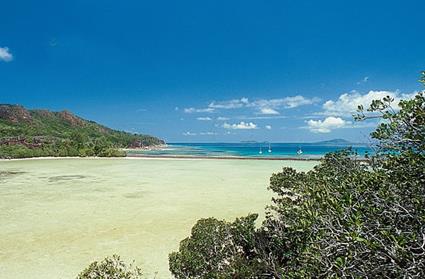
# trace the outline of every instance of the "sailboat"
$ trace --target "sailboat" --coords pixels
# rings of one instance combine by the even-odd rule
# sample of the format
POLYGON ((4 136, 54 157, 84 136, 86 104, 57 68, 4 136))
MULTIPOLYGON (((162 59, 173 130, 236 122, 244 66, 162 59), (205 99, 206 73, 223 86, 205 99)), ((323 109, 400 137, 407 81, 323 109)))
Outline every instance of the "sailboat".
POLYGON ((262 151, 262 147, 260 145, 260 149, 259 154, 260 154, 264 153, 262 151))
POLYGON ((271 153, 272 151, 270 142, 269 145, 268 152, 271 153))
POLYGON ((303 153, 302 149, 301 148, 300 146, 297 151, 297 155, 302 155, 303 153))

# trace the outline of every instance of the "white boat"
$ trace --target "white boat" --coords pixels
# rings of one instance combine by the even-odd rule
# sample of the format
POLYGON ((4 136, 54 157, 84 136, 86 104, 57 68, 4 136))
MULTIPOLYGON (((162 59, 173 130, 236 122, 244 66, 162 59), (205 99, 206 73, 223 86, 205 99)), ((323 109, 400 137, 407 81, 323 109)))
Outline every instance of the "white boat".
POLYGON ((302 155, 303 153, 302 149, 300 147, 297 151, 297 155, 302 155))
POLYGON ((260 154, 264 153, 262 151, 262 147, 260 147, 259 155, 260 154))
POLYGON ((269 144, 268 152, 271 153, 272 151, 270 143, 269 144))

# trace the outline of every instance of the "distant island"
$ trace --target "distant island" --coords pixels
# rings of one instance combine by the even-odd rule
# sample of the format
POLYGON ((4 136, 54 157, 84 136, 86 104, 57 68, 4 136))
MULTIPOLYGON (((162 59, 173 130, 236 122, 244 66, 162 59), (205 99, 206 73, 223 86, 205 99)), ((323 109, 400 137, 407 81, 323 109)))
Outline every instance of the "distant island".
POLYGON ((164 144, 164 141, 153 136, 147 135, 134 134, 122 131, 118 131, 99 124, 93 121, 86 120, 73 114, 72 112, 64 110, 65 111, 55 112, 47 110, 29 110, 19 105, 0 104, 0 158, 19 158, 53 156, 61 157, 74 156, 84 157, 89 156, 112 157, 121 157, 127 154, 120 149, 127 148, 147 148, 164 144))
POLYGON ((252 144, 253 143, 260 143, 258 141, 250 140, 246 140, 244 141, 240 141, 240 143, 252 144))
POLYGON ((331 139, 333 140, 328 140, 324 141, 314 142, 313 144, 317 145, 330 146, 352 146, 365 145, 360 143, 355 143, 348 141, 344 139, 331 139))

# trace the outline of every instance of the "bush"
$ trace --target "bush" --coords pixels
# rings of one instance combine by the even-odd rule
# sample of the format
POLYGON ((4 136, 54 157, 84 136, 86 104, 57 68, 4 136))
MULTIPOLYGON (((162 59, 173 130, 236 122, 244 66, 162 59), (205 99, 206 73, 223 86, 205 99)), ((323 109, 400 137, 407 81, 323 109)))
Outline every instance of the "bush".
POLYGON ((181 242, 179 252, 172 253, 169 257, 170 263, 170 270, 176 278, 222 278, 223 273, 227 275, 231 278, 246 278, 256 267, 256 263, 250 263, 250 258, 245 255, 251 254, 255 241, 255 227, 254 223, 259 215, 253 214, 242 218, 237 219, 232 223, 218 220, 214 218, 203 219, 199 220, 192 230, 191 236, 181 242))
POLYGON ((127 265, 121 260, 119 256, 114 255, 111 257, 107 257, 100 262, 95 262, 91 263, 88 267, 77 276, 77 279, 142 279, 142 273, 140 268, 131 265, 127 265))

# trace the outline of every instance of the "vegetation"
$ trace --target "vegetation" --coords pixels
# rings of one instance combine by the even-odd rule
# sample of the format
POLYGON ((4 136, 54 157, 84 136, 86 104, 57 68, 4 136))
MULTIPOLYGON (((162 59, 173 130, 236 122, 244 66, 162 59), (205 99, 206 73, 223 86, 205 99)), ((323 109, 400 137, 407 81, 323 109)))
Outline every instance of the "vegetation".
MULTIPOLYGON (((414 99, 399 102, 400 110, 393 108, 391 98, 374 101, 366 112, 360 106, 357 120, 380 116, 383 120, 371 136, 378 141, 379 152, 367 163, 357 160, 351 150, 327 154, 319 165, 309 172, 298 172, 291 168, 283 168, 282 172, 272 175, 269 188, 276 194, 266 212, 266 219, 258 229, 254 225, 257 215, 250 215, 230 223, 212 218, 200 220, 193 228, 190 236, 182 241, 178 251, 170 254, 169 259, 170 272, 177 278, 425 278, 425 96, 423 92, 417 94, 414 99)), ((422 80, 425 84, 425 72, 422 80)))
POLYGON ((91 263, 88 267, 77 276, 77 279, 142 279, 142 273, 140 268, 136 266, 130 265, 129 266, 122 261, 119 256, 115 255, 114 256, 106 258, 100 262, 95 262, 91 263))
POLYGON ((212 218, 199 220, 192 230, 191 237, 184 240, 180 243, 180 252, 170 254, 170 270, 176 278, 223 278, 223 275, 238 275, 231 278, 249 278, 250 275, 255 273, 258 265, 254 257, 247 257, 255 247, 255 221, 259 215, 253 214, 230 223, 212 218))
POLYGON ((21 106, 11 105, 0 105, 0 158, 17 158, 47 156, 101 156, 106 157, 125 156, 125 152, 119 150, 120 148, 135 147, 142 147, 154 145, 163 144, 162 140, 151 136, 134 134, 114 130, 98 124, 92 121, 88 121, 76 116, 71 113, 66 111, 60 112, 52 112, 45 110, 27 110, 21 106))

